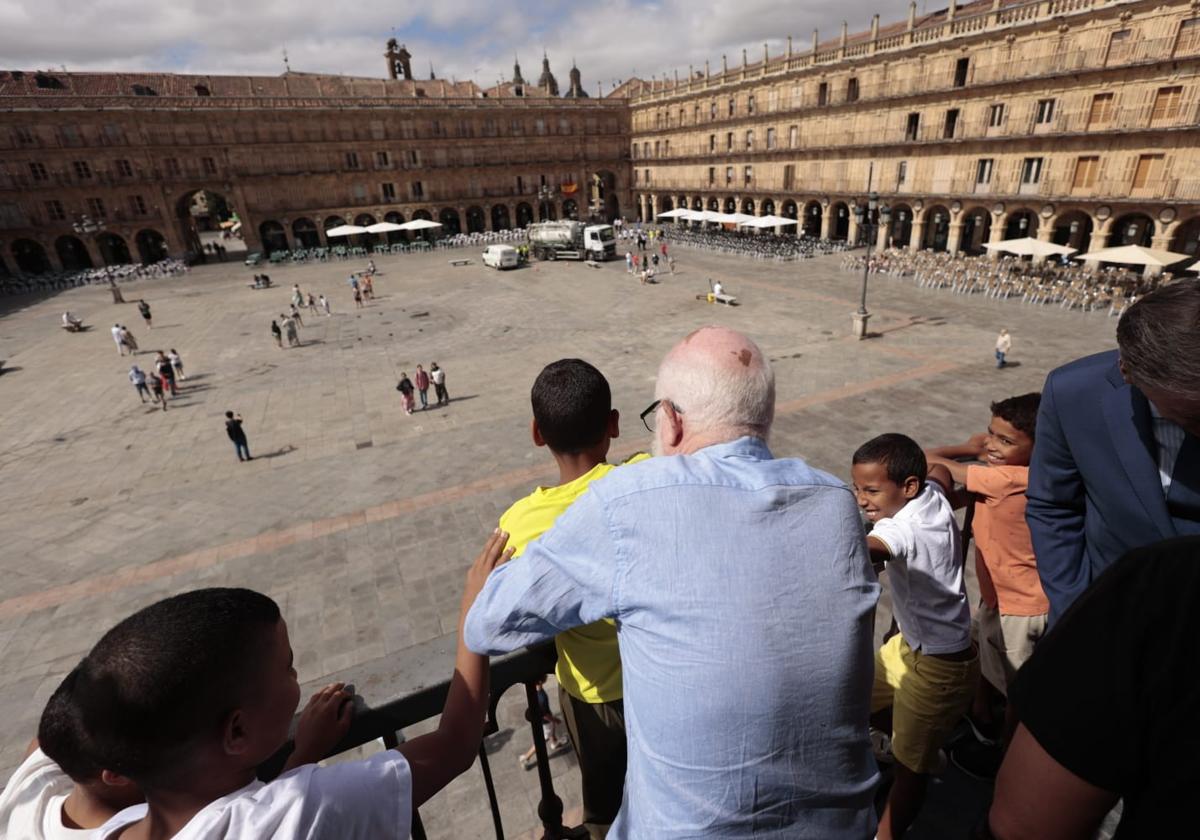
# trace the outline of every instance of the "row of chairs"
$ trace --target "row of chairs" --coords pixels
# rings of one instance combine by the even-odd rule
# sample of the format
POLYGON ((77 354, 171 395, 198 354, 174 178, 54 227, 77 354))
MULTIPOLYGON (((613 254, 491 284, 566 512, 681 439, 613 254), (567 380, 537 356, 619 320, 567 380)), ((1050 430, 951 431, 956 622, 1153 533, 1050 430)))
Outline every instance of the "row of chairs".
POLYGON ((729 255, 781 262, 789 262, 847 250, 854 246, 846 241, 814 238, 802 234, 798 236, 759 232, 755 233, 718 229, 680 227, 664 228, 661 232, 669 242, 729 255))
POLYGON ((419 239, 407 242, 387 243, 378 243, 371 246, 351 245, 341 245, 273 251, 267 261, 273 265, 292 263, 325 262, 334 259, 362 258, 378 255, 392 255, 428 251, 434 248, 440 249, 484 246, 495 243, 512 242, 525 242, 527 233, 520 229, 449 235, 431 242, 419 239))
POLYGON ((138 280, 182 275, 189 270, 186 263, 177 259, 169 258, 154 263, 146 264, 124 264, 97 268, 32 275, 21 275, 0 278, 0 294, 14 294, 45 293, 96 284, 108 285, 110 281, 124 283, 138 280))
MULTIPOLYGON (((871 256, 868 272, 899 280, 908 279, 920 288, 948 289, 957 294, 979 294, 991 299, 1016 299, 1030 305, 1056 305, 1064 309, 1084 312, 1105 311, 1111 316, 1119 316, 1140 297, 1175 278, 1167 272, 1157 277, 1145 276, 1120 268, 1107 268, 1095 271, 1085 265, 1034 264, 1015 257, 1006 257, 996 260, 985 257, 927 251, 913 253, 899 249, 891 249, 871 256)), ((861 272, 867 264, 865 255, 846 256, 841 263, 844 271, 861 272)))

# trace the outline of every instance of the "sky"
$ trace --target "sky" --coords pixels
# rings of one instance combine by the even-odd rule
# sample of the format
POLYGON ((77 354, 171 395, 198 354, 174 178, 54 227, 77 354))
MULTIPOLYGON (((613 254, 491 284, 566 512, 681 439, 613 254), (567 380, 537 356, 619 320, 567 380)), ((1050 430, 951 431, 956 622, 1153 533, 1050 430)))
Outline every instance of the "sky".
MULTIPOLYGON (((283 72, 285 48, 292 70, 378 77, 386 75, 385 42, 394 35, 410 49, 417 77, 428 77, 431 61, 438 78, 472 79, 485 87, 511 77, 514 52, 519 56, 524 77, 536 81, 544 48, 563 91, 573 59, 578 64, 589 95, 630 77, 686 75, 689 63, 700 69, 708 59, 715 73, 726 53, 731 67, 739 65, 745 48, 751 62, 761 59, 764 41, 774 56, 784 52, 789 33, 798 52, 809 48, 814 26, 824 39, 837 36, 844 19, 852 32, 869 28, 872 13, 881 13, 881 24, 907 18, 908 0, 604 0, 597 2, 554 0, 485 3, 478 0, 358 0, 352 4, 333 0, 67 0, 0 0, 0 69, 41 69, 149 71, 276 75, 283 72)), ((931 12, 945 5, 934 1, 931 12)))

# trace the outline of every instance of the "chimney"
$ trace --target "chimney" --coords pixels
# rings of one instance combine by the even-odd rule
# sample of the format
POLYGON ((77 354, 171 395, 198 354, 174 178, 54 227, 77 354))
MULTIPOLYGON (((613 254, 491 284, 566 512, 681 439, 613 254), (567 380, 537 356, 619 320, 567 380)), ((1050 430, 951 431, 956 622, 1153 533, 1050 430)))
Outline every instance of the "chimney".
POLYGON ((787 55, 790 59, 793 51, 792 41, 792 37, 790 34, 787 38, 787 55))
POLYGON ((728 69, 727 56, 723 54, 722 58, 723 64, 723 73, 727 73, 728 69))
POLYGON ((841 28, 840 45, 843 49, 846 47, 848 38, 848 25, 847 21, 843 21, 841 28))
POLYGON ((877 12, 872 18, 871 31, 871 38, 873 41, 878 39, 879 21, 880 23, 880 16, 877 12))
POLYGON ((916 20, 916 15, 917 5, 916 0, 910 0, 908 20, 908 30, 910 31, 915 28, 916 20))
POLYGON ((704 75, 707 80, 710 76, 710 64, 708 59, 706 59, 705 64, 705 68, 704 75))
POLYGON ((815 56, 818 51, 819 39, 819 34, 818 29, 814 28, 812 32, 812 51, 815 56))
POLYGON ((957 5, 953 0, 949 4, 947 8, 947 15, 946 17, 947 21, 953 21, 955 17, 957 5))
POLYGON ((742 54, 743 52, 742 59, 742 67, 744 68, 748 65, 747 54, 747 50, 743 47, 742 54))

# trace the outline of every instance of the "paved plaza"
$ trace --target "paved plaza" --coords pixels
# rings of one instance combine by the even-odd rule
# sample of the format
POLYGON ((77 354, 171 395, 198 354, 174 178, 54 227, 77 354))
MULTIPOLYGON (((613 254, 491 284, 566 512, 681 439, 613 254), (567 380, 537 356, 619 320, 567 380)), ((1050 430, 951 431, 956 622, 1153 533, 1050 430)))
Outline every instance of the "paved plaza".
MULTIPOLYGON (((679 249, 677 274, 643 287, 617 261, 595 269, 576 263, 546 263, 503 274, 484 268, 475 253, 446 252, 378 258, 377 300, 356 311, 346 277, 366 261, 267 268, 278 288, 258 292, 247 287, 254 270, 232 263, 194 268, 188 275, 125 286, 126 305, 113 305, 105 287, 76 288, 45 300, 0 300, 0 417, 5 437, 0 476, 0 780, 16 766, 49 693, 104 629, 140 606, 193 586, 238 585, 265 591, 280 602, 289 626, 301 682, 308 685, 454 632, 464 570, 506 506, 555 474, 550 457, 529 443, 529 386, 542 365, 565 356, 585 357, 608 375, 622 420, 617 456, 650 446, 637 414, 652 401, 656 364, 672 344, 697 326, 717 322, 754 336, 775 364, 779 398, 772 449, 848 478, 850 455, 859 444, 882 431, 904 431, 928 446, 956 442, 985 427, 991 400, 1039 389, 1050 367, 1114 345, 1115 318, 917 288, 910 281, 872 276, 869 297, 873 338, 859 342, 848 336, 862 276, 839 271, 840 254, 794 264, 749 261, 679 249), (178 349, 189 377, 166 413, 139 402, 109 333, 115 321, 129 326, 143 349, 136 362, 150 370, 156 349, 178 349), (435 361, 446 370, 450 405, 405 417, 395 387, 400 373, 435 361), (301 348, 277 350, 268 323, 287 308, 291 284, 332 299, 332 317, 305 314, 301 348), (242 413, 254 461, 239 464, 222 425, 226 409, 242 413), (991 350, 1001 326, 1013 333, 1012 367, 996 371, 991 350), (717 278, 743 303, 732 309, 695 300, 717 278), (57 324, 67 307, 93 327, 84 334, 66 334, 57 324), (147 331, 132 303, 142 296, 152 305, 155 328, 147 331), (457 256, 474 257, 472 266, 450 267, 457 256)), ((516 690, 503 703, 493 764, 508 835, 526 833, 536 826, 537 778, 516 765, 530 738, 516 690)), ((472 770, 422 810, 431 837, 486 836, 491 824, 479 773, 472 770)), ((557 789, 569 810, 579 808, 577 773, 570 755, 553 759, 557 789)), ((934 822, 953 809, 924 816, 912 836, 941 836, 934 822)))

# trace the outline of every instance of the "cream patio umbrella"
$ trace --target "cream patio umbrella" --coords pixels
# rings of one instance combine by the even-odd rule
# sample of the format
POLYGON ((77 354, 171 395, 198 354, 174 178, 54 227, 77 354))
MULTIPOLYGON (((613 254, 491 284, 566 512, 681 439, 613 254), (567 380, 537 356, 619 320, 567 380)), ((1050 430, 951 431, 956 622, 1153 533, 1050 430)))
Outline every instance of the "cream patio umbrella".
POLYGON ((988 243, 983 246, 989 250, 1000 251, 1020 256, 1037 256, 1041 257, 1062 255, 1074 253, 1077 249, 1052 243, 1029 237, 1023 237, 994 243, 988 243))
POLYGON ((1086 260, 1091 261, 1155 267, 1159 268, 1176 264, 1182 261, 1191 259, 1190 255, 1183 253, 1166 251, 1135 245, 1125 245, 1108 248, 1083 255, 1086 260))
POLYGON ((424 230, 439 227, 443 227, 441 223, 425 219, 414 219, 400 225, 398 229, 403 230, 424 230))
POLYGON ((684 208, 677 208, 672 210, 657 214, 656 218, 663 219, 677 219, 681 218, 688 219, 694 211, 684 208))
POLYGON ((373 224, 365 228, 365 232, 376 233, 386 233, 400 231, 404 229, 400 224, 385 221, 373 224))

